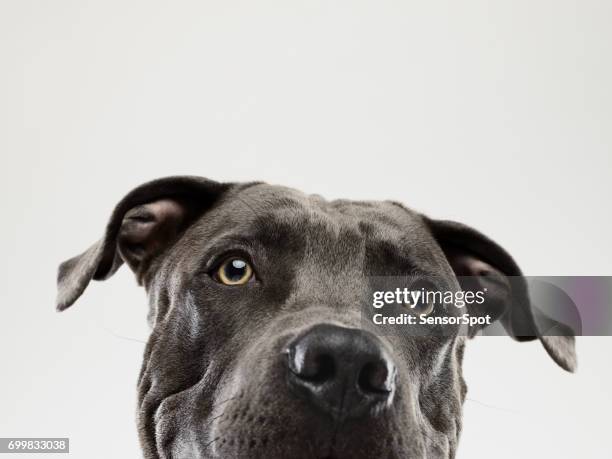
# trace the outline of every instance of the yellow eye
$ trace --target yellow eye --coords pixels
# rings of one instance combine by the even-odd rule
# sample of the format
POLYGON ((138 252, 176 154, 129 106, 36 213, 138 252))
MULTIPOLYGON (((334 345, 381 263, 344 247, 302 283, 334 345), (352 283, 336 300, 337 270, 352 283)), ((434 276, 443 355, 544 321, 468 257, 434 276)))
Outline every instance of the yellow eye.
POLYGON ((224 261, 218 269, 216 274, 219 281, 226 285, 242 285, 247 283, 253 276, 253 271, 248 262, 240 258, 229 258, 228 260, 224 261))
POLYGON ((414 313, 422 316, 426 316, 432 313, 434 309, 435 305, 433 301, 428 302, 426 301, 419 301, 419 302, 415 304, 412 310, 414 313))

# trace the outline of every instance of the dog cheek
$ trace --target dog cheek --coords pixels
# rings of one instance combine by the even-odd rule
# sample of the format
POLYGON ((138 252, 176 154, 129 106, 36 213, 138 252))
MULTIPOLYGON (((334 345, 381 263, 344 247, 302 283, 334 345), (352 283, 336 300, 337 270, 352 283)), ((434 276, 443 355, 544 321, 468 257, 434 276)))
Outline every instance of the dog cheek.
POLYGON ((187 458, 206 457, 202 454, 201 447, 205 442, 204 434, 198 426, 202 426, 201 419, 197 419, 198 409, 194 409, 197 404, 189 390, 166 398, 159 406, 154 415, 156 450, 161 458, 187 458))

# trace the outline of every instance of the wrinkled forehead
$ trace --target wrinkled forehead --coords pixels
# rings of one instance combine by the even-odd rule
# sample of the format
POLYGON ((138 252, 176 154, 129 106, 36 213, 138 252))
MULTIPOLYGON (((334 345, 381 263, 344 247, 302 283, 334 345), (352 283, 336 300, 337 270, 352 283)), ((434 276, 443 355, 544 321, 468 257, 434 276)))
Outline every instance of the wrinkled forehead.
POLYGON ((320 256, 334 256, 362 257, 369 253, 391 260, 404 259, 421 267, 438 266, 442 255, 419 214, 391 201, 373 201, 327 200, 317 195, 311 195, 289 188, 264 184, 252 184, 236 188, 228 193, 210 215, 203 217, 197 225, 205 229, 210 235, 250 240, 255 243, 291 248, 300 247, 308 253, 320 252, 320 256))

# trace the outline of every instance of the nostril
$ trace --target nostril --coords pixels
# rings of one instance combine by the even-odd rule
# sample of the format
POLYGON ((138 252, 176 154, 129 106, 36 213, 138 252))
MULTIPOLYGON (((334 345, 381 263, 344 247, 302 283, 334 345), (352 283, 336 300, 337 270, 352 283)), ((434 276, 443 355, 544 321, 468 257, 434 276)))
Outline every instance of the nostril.
POLYGON ((313 359, 313 364, 310 372, 305 375, 301 375, 301 377, 315 383, 323 383, 334 378, 336 371, 334 360, 330 355, 323 354, 318 356, 313 359))
POLYGON ((333 356, 324 353, 310 352, 298 346, 290 348, 288 353, 289 361, 289 368, 293 374, 303 380, 314 383, 322 383, 334 379, 336 372, 336 365, 333 356))
POLYGON ((379 362, 370 362, 364 365, 359 374, 358 379, 358 387, 365 393, 379 393, 386 394, 392 390, 389 371, 386 364, 381 361, 379 362))

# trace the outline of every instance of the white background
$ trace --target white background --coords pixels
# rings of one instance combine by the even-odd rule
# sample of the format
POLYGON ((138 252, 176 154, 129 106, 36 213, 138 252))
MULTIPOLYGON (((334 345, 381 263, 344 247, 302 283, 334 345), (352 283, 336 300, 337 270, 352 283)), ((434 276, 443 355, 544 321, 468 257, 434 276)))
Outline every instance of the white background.
MULTIPOLYGON (((114 204, 134 186, 156 177, 180 173, 204 175, 219 180, 266 180, 333 197, 399 200, 432 216, 457 219, 479 228, 509 249, 528 275, 612 275, 610 202, 612 171, 612 3, 606 0, 416 1, 137 1, 58 1, 2 0, 0 7, 0 179, 2 222, 0 229, 0 436, 69 436, 73 458, 139 457, 134 419, 136 384, 144 344, 147 334, 145 297, 126 268, 106 283, 94 283, 76 305, 64 314, 54 313, 55 275, 57 263, 83 250, 100 237, 114 204)), ((464 367, 469 390, 459 458, 609 458, 609 435, 612 338, 582 338, 578 342, 579 372, 571 376, 556 367, 537 343, 519 344, 504 338, 483 338, 470 343, 464 367)))

